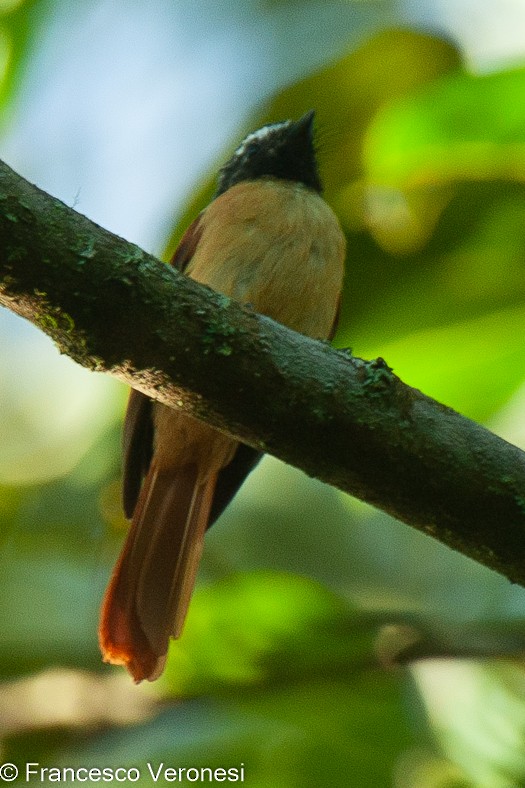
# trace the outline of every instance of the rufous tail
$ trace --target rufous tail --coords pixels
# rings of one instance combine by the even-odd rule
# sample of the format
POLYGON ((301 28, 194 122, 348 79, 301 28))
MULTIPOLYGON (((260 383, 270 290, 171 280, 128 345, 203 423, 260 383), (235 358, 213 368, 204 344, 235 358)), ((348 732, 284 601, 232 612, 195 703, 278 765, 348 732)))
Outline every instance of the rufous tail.
POLYGON ((153 460, 146 478, 137 503, 128 535, 104 597, 99 632, 100 647, 106 662, 124 665, 137 683, 145 679, 153 681, 162 673, 165 664, 170 636, 177 637, 181 634, 195 582, 217 476, 213 474, 200 482, 198 466, 194 464, 172 471, 160 471, 153 460))

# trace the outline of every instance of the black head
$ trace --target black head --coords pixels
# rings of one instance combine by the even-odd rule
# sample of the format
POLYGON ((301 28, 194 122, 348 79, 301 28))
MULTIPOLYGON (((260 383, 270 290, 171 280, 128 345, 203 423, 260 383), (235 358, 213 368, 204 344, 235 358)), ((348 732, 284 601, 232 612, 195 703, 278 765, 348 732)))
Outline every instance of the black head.
POLYGON ((286 121, 265 126, 247 136, 227 163, 220 169, 217 196, 221 194, 234 185, 242 181, 267 177, 299 182, 319 192, 322 188, 319 176, 313 140, 313 132, 314 110, 306 114, 296 122, 286 121))

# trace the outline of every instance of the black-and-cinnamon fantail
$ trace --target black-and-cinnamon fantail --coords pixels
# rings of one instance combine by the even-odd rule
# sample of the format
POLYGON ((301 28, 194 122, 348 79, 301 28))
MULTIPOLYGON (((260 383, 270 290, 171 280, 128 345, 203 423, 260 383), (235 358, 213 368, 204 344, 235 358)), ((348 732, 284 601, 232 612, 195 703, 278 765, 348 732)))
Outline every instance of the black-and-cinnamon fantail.
MULTIPOLYGON (((183 413, 152 400, 134 389, 130 396, 124 427, 124 509, 133 522, 104 598, 100 627, 100 644, 105 661, 126 666, 136 682, 156 679, 163 671, 170 638, 181 634, 195 581, 206 529, 221 513, 261 455, 227 435, 183 413)), ((268 125, 247 136, 220 172, 217 193, 206 209, 195 219, 183 237, 170 263, 188 276, 312 338, 327 339, 334 334, 342 285, 345 239, 335 214, 321 197, 321 187, 313 141, 313 111, 296 122, 288 121, 268 125)))

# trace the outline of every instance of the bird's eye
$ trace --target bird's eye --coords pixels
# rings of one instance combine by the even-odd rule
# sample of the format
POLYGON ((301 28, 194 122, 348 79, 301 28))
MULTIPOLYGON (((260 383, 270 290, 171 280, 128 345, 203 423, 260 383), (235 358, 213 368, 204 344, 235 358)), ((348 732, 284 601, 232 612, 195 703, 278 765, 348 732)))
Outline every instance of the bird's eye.
POLYGON ((256 142, 252 142, 247 145, 246 150, 246 152, 245 150, 247 156, 250 156, 257 152, 259 146, 256 142))

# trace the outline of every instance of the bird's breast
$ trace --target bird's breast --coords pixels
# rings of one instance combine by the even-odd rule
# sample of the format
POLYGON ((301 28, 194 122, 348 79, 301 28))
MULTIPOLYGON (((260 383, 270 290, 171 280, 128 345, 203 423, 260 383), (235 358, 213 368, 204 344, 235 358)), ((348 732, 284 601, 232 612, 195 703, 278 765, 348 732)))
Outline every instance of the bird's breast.
POLYGON ((335 214, 317 193, 299 184, 283 181, 261 179, 237 184, 212 202, 202 216, 202 235, 187 271, 191 277, 243 303, 249 303, 256 310, 304 334, 317 338, 328 338, 334 324, 343 277, 345 249, 345 239, 335 214))

